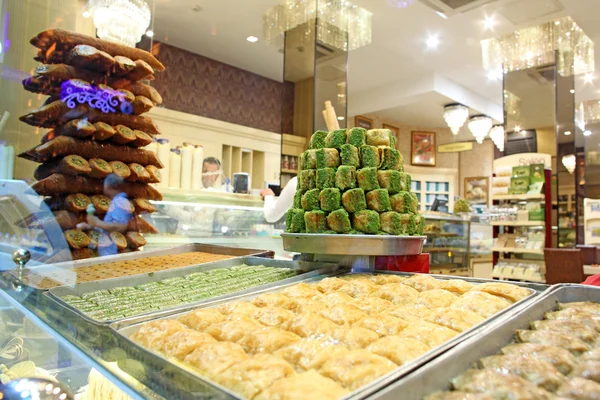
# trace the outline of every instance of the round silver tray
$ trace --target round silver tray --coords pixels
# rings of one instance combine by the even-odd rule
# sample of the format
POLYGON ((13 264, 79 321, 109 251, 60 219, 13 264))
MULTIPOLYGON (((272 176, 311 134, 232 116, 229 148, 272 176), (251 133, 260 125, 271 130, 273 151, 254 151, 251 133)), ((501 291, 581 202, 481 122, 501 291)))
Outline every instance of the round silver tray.
POLYGON ((283 247, 287 251, 311 254, 345 255, 360 256, 382 256, 405 255, 416 255, 421 254, 426 236, 396 236, 374 235, 350 235, 282 233, 283 243, 283 247))

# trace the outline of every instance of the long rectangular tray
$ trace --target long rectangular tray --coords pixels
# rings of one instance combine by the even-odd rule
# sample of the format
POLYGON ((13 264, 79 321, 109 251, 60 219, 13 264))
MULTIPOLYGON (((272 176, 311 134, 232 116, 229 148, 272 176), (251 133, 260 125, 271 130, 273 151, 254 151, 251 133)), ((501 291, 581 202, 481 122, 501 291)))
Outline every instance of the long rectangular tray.
MULTIPOLYGON (((283 284, 290 284, 325 273, 334 272, 338 266, 334 264, 316 263, 296 261, 275 260, 257 257, 240 257, 231 259, 212 262, 189 267, 185 267, 145 274, 128 276, 121 278, 114 278, 93 282, 78 284, 74 286, 63 286, 50 289, 47 294, 64 307, 70 310, 90 323, 106 325, 125 318, 115 320, 99 321, 90 317, 81 311, 64 301, 62 297, 68 295, 74 295, 79 296, 85 293, 125 286, 135 286, 158 281, 169 278, 180 277, 193 273, 222 268, 227 268, 244 264, 251 266, 257 266, 261 265, 272 268, 283 268, 306 272, 299 275, 271 283, 213 298, 191 303, 185 303, 178 306, 165 309, 159 312, 175 311, 182 307, 194 307, 226 297, 250 293, 257 290, 266 289, 283 284)), ((158 311, 150 311, 139 315, 153 314, 158 311)))
POLYGON ((395 400, 400 398, 404 400, 420 400, 435 392, 450 389, 450 381, 478 363, 481 358, 497 354, 501 348, 513 342, 516 329, 529 329, 531 322, 542 319, 545 312, 555 310, 558 302, 595 301, 600 303, 600 288, 590 286, 562 284, 550 287, 547 291, 530 302, 509 319, 495 321, 480 332, 477 336, 473 336, 417 371, 399 380, 370 398, 380 400, 395 400))
MULTIPOLYGON (((273 258, 274 253, 269 251, 237 248, 196 243, 154 250, 127 253, 110 256, 100 257, 89 259, 40 265, 29 268, 42 277, 58 271, 64 276, 63 284, 67 284, 74 281, 77 276, 71 271, 77 268, 93 266, 100 264, 130 260, 137 260, 150 257, 172 255, 191 252, 199 252, 223 255, 229 255, 233 257, 254 256, 260 257, 273 258)), ((38 290, 48 290, 36 286, 31 282, 21 282, 15 275, 15 270, 7 271, 10 275, 10 279, 27 287, 38 290)))
MULTIPOLYGON (((401 366, 388 374, 349 394, 343 399, 361 399, 373 394, 384 388, 424 364, 429 362, 471 336, 479 334, 491 321, 507 321, 509 317, 535 297, 538 293, 535 289, 528 288, 530 295, 526 298, 501 311, 480 324, 458 335, 449 341, 418 358, 401 366)), ((194 307, 183 307, 175 313, 166 313, 158 312, 153 315, 124 319, 109 326, 118 340, 121 348, 130 348, 133 353, 144 354, 145 361, 152 360, 158 369, 173 364, 165 357, 149 350, 132 341, 129 337, 139 329, 142 323, 152 320, 172 319, 192 310, 194 307)), ((205 303, 201 307, 214 307, 226 302, 237 300, 249 300, 260 294, 279 291, 292 284, 281 284, 270 288, 257 291, 251 294, 237 295, 205 303)), ((231 395, 231 392, 197 374, 180 363, 175 365, 185 373, 194 375, 201 382, 222 390, 231 395)), ((303 282, 314 283, 332 275, 328 274, 302 280, 303 282)), ((465 278, 464 280, 477 284, 490 281, 471 278, 465 278)), ((436 278, 446 280, 454 278, 447 276, 436 276, 436 278)), ((400 275, 412 276, 412 273, 396 273, 400 275)), ((348 275, 346 271, 334 276, 348 275)), ((376 274, 381 272, 377 271, 370 271, 376 274)))
POLYGON ((282 233, 284 250, 288 251, 312 254, 344 255, 349 256, 381 256, 404 255, 416 255, 421 254, 426 236, 396 236, 374 235, 313 234, 291 233, 282 233))

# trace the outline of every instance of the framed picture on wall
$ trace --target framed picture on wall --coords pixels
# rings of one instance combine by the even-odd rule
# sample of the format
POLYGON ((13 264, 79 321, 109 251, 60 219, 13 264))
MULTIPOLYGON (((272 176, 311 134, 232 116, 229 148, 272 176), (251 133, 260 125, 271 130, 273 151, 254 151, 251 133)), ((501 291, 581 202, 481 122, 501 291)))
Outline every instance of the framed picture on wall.
POLYGON ((488 177, 468 177, 464 179, 464 196, 467 201, 471 204, 488 204, 489 182, 488 177))
POLYGON ((382 129, 389 129, 394 133, 397 142, 399 141, 400 131, 399 133, 399 128, 394 126, 390 125, 384 123, 382 127, 384 128, 382 129))
POLYGON ((436 137, 435 132, 426 132, 412 131, 411 136, 411 164, 417 166, 436 166, 436 137))
POLYGON ((364 128, 368 130, 373 128, 373 120, 363 116, 355 116, 355 127, 359 127, 364 128))

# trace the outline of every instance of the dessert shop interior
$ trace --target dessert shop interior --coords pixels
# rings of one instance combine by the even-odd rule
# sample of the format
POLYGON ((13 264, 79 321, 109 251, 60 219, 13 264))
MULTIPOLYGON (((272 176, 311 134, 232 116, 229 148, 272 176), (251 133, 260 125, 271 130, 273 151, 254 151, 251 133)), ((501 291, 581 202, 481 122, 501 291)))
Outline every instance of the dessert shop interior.
MULTIPOLYGON (((301 399, 306 398, 423 398, 451 388, 465 394, 473 382, 500 379, 491 375, 461 375, 466 368, 437 368, 427 363, 470 337, 475 326, 518 316, 518 306, 552 294, 553 304, 580 300, 563 316, 533 311, 534 320, 596 318, 598 312, 585 290, 564 296, 556 284, 593 283, 600 270, 600 81, 593 42, 600 39, 600 1, 581 0, 0 0, 0 398, 95 399, 183 398, 301 399), (426 373, 440 377, 440 386, 417 385, 426 373)), ((600 385, 562 377, 550 386, 533 385, 560 397, 571 398, 578 391, 600 394, 600 385)), ((535 329, 563 329, 591 349, 597 334, 583 338, 577 325, 539 323, 535 329)), ((544 335, 518 330, 518 341, 554 346, 544 335)), ((513 363, 498 358, 477 373, 513 363)), ((431 399, 459 398, 443 391, 431 399)), ((578 358, 565 373, 577 372, 578 358)))

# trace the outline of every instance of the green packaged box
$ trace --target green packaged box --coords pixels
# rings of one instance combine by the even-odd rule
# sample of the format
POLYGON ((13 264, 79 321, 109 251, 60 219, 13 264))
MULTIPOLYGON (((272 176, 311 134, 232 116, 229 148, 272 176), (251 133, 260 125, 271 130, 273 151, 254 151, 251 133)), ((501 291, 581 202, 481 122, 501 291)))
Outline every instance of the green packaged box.
POLYGON ((350 217, 347 211, 343 209, 338 209, 330 213, 327 217, 327 223, 330 229, 338 233, 348 233, 351 229, 350 217))
POLYGON ((339 189, 335 188, 326 188, 321 191, 320 196, 320 206, 321 210, 328 211, 333 211, 341 207, 341 193, 339 189))
POLYGON ((316 171, 313 169, 305 169, 307 170, 300 171, 298 175, 298 189, 303 193, 308 190, 316 188, 316 171))
POLYGON ((529 180, 529 176, 525 176, 523 177, 512 177, 511 180, 511 188, 523 188, 528 189, 530 184, 529 180))
POLYGON ((389 194, 394 194, 400 192, 403 188, 405 186, 403 182, 401 173, 399 171, 391 170, 387 170, 383 171, 377 171, 377 176, 380 187, 388 190, 389 194))
POLYGON ((379 215, 376 211, 368 210, 357 211, 353 216, 352 221, 353 228, 361 232, 371 234, 375 234, 379 232, 380 226, 380 220, 379 215))
POLYGON ((322 149, 318 149, 316 152, 316 167, 320 169, 321 168, 337 168, 340 164, 340 159, 339 154, 337 149, 329 148, 322 149))
POLYGON ((358 148, 366 144, 366 129, 362 128, 351 128, 347 134, 347 143, 354 146, 358 148))
POLYGON ((368 191, 380 188, 378 181, 377 168, 362 168, 357 171, 357 176, 358 186, 364 190, 368 191))
POLYGON ((300 209, 293 208, 288 211, 286 215, 286 231, 293 233, 301 233, 305 231, 305 227, 304 210, 300 209))
POLYGON ((529 211, 529 220, 532 221, 545 221, 545 209, 543 208, 535 210, 533 210, 529 211))
POLYGON ((326 147, 340 149, 342 145, 346 143, 346 130, 344 129, 340 129, 338 130, 330 131, 326 138, 326 147))
POLYGON ((397 212, 390 211, 380 214, 380 222, 382 231, 393 235, 400 235, 403 233, 402 220, 401 216, 397 212))
POLYGON ((545 180, 545 169, 544 164, 531 164, 530 167, 530 182, 533 183, 544 182, 545 180))
POLYGON ((309 149, 321 149, 325 147, 326 145, 326 139, 329 132, 325 131, 318 130, 312 135, 310 140, 309 143, 309 149))
POLYGON ((519 195, 526 194, 528 190, 527 188, 517 188, 509 187, 508 189, 508 193, 512 195, 519 195))
POLYGON ((301 206, 306 211, 312 211, 320 209, 320 189, 311 189, 302 195, 301 206))
POLYGON ((364 189, 359 188, 348 190, 342 194, 342 205, 348 212, 353 213, 363 210, 367 208, 366 199, 364 189))
POLYGON ((336 173, 335 169, 331 168, 321 168, 316 171, 316 185, 317 189, 331 188, 335 187, 335 179, 336 173))
POLYGON ((326 213, 322 211, 311 211, 305 213, 304 216, 306 232, 309 233, 322 233, 327 230, 326 223, 326 213))
POLYGON ((356 168, 352 166, 341 165, 338 169, 335 175, 335 186, 342 191, 355 188, 356 186, 356 168))
POLYGON ((514 166, 512 169, 512 177, 529 177, 530 175, 530 166, 514 166))
POLYGON ((392 210, 390 203, 390 198, 387 189, 376 189, 371 191, 366 194, 367 208, 379 212, 384 212, 392 210))
POLYGON ((350 144, 343 144, 340 149, 341 163, 343 165, 352 166, 358 168, 360 165, 360 160, 359 155, 358 148, 350 144))

